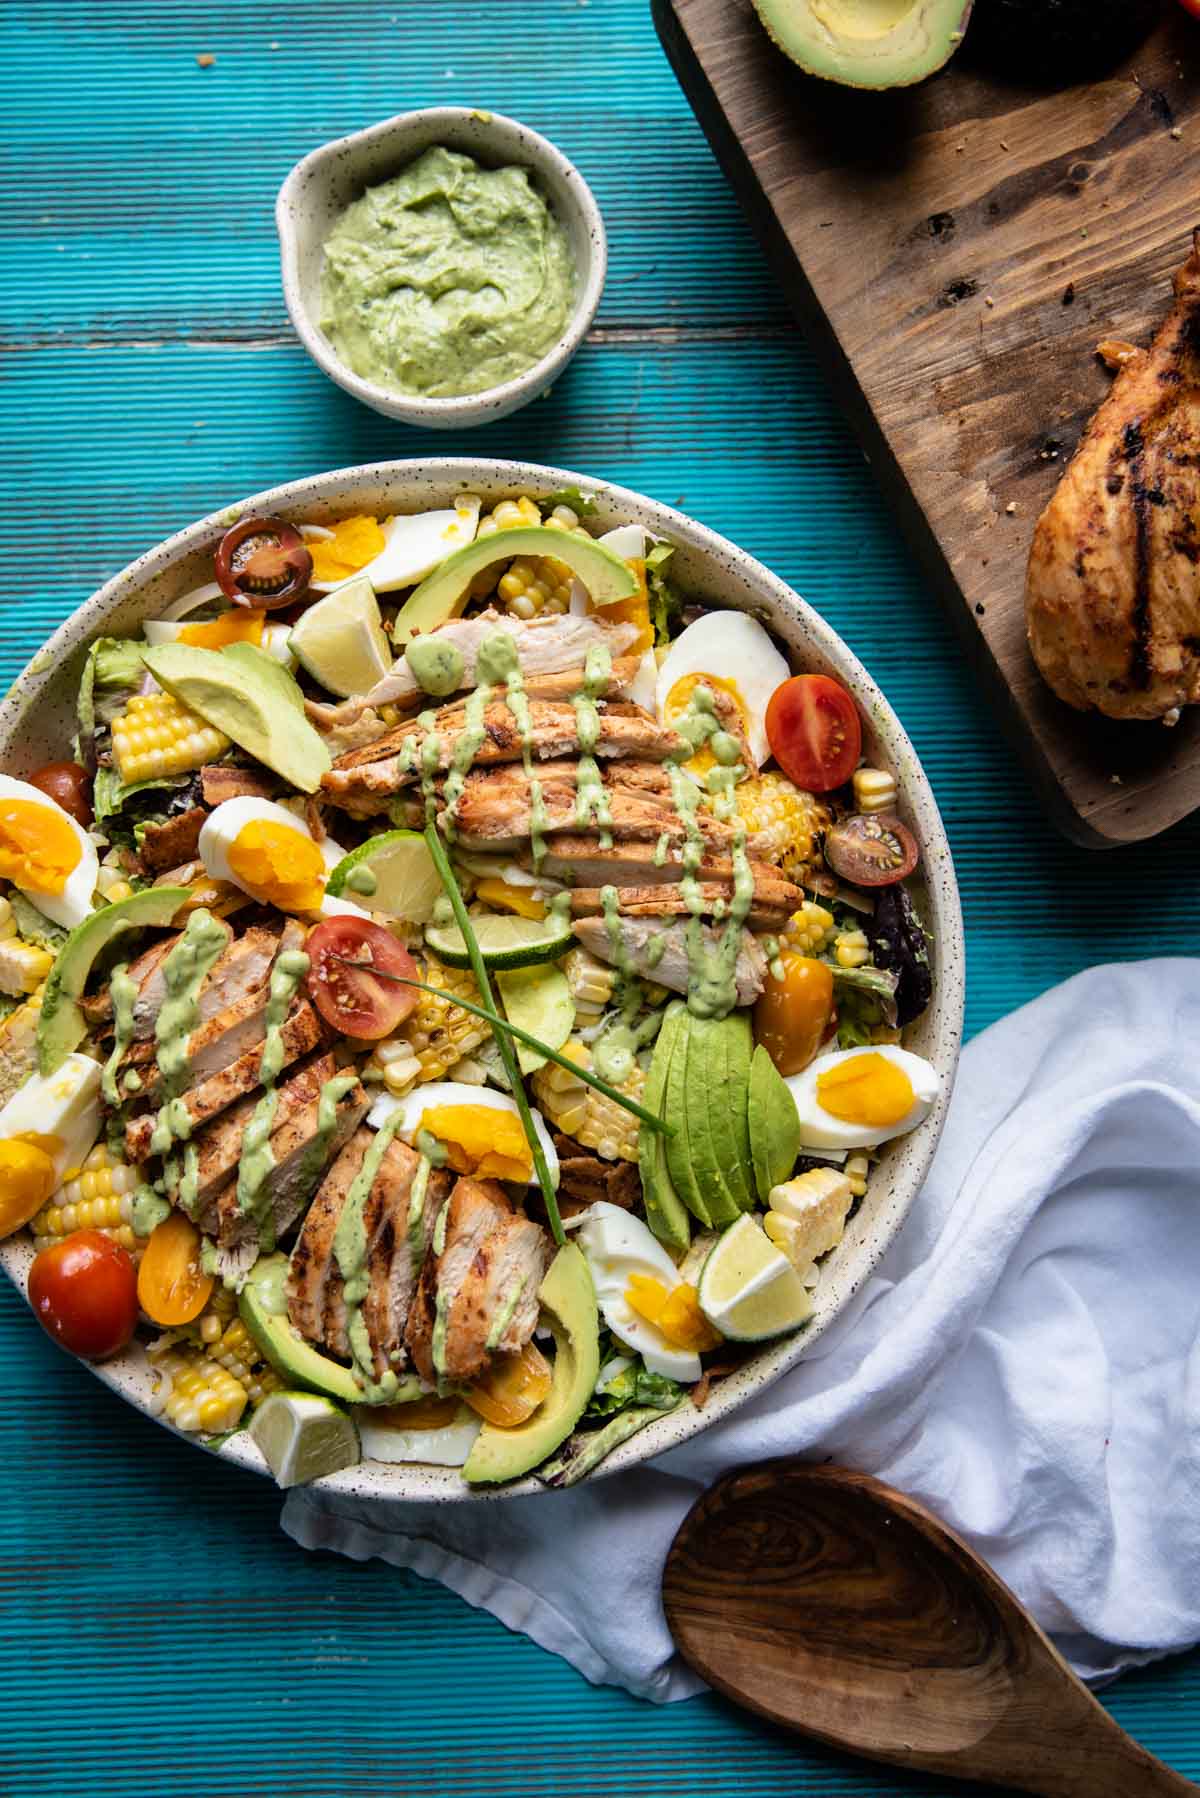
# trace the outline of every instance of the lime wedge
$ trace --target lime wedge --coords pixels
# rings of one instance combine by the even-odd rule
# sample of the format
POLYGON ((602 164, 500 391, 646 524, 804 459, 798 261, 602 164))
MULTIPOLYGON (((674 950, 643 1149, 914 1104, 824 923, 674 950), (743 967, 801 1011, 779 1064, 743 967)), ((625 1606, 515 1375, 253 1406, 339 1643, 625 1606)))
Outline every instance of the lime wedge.
MULTIPOLYGON (((511 1023, 538 1037, 551 1049, 560 1049, 569 1037, 575 1020, 576 1009, 566 977, 558 967, 547 964, 498 971, 496 978, 506 1016, 511 1023)), ((518 1064, 523 1074, 532 1073, 545 1064, 548 1057, 528 1045, 515 1042, 518 1064)))
POLYGON ((751 1217, 743 1214, 717 1241, 705 1262, 698 1285, 698 1302, 707 1319, 727 1338, 740 1341, 761 1341, 799 1327, 811 1315, 812 1300, 795 1268, 751 1217))
POLYGON ((348 898, 375 912, 416 924, 426 924, 432 918, 435 904, 444 890, 422 834, 404 829, 380 833, 347 854, 331 871, 327 884, 328 895, 348 898))
POLYGON ((290 632, 289 647, 306 670, 327 689, 343 698, 366 692, 391 668, 393 659, 383 628, 374 588, 369 580, 360 575, 349 580, 307 610, 290 632))
MULTIPOLYGON (((471 921, 486 967, 497 969, 523 968, 555 960, 562 956, 574 941, 570 925, 553 915, 541 921, 514 915, 471 915, 471 921)), ((469 967, 470 959, 463 937, 456 925, 430 926, 425 931, 426 946, 444 963, 457 967, 469 967)))
POLYGON ((360 1457, 358 1434, 351 1419, 326 1397, 289 1390, 271 1394, 256 1410, 248 1427, 252 1439, 260 1449, 281 1489, 305 1483, 358 1464, 360 1457))

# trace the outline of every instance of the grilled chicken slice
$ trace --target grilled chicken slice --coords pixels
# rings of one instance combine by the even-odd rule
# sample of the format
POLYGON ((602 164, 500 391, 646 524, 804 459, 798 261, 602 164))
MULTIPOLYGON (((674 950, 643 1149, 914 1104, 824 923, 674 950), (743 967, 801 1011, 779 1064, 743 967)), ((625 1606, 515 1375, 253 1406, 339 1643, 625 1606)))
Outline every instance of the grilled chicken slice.
POLYGON ((406 1332, 406 1347, 418 1372, 428 1380, 465 1382, 484 1372, 494 1354, 519 1351, 533 1334, 538 1314, 537 1294, 548 1260, 550 1239, 540 1225, 513 1210, 498 1182, 459 1177, 449 1196, 442 1252, 427 1256, 406 1332))
MULTIPOLYGON (((182 1096, 194 1131, 244 1095, 260 1086, 262 1038, 235 1060, 198 1082, 182 1096)), ((298 994, 280 1030, 282 1067, 287 1067, 315 1049, 326 1039, 320 1017, 305 997, 298 994)), ((130 1120, 125 1131, 125 1152, 127 1161, 138 1163, 149 1157, 155 1114, 152 1109, 130 1120)), ((225 1046, 229 1046, 230 1038, 227 1034, 225 1046)))
MULTIPOLYGON (((580 811, 579 763, 567 759, 540 764, 534 776, 538 787, 543 832, 597 834, 605 827, 620 841, 656 842, 661 838, 680 849, 686 838, 686 826, 672 803, 668 774, 659 764, 612 762, 601 770, 608 819, 603 828, 592 806, 580 811)), ((460 847, 471 853, 518 849, 530 840, 533 817, 532 782, 520 764, 507 764, 469 774, 454 812, 455 835, 460 847)), ((708 840, 715 847, 727 845, 731 834, 728 827, 706 816, 699 820, 708 840)))
MULTIPOLYGON (((333 803, 388 797, 419 779, 418 765, 427 734, 417 721, 397 727, 367 748, 343 756, 323 778, 322 787, 333 803)), ((662 727, 635 708, 636 715, 612 711, 601 705, 596 753, 602 758, 621 757, 661 761, 684 748, 675 731, 662 727)), ((566 702, 535 700, 530 701, 531 753, 539 761, 573 755, 578 749, 578 723, 573 705, 566 702)), ((484 740, 473 762, 480 767, 522 759, 522 741, 516 718, 503 701, 496 701, 484 711, 484 740)), ((462 707, 444 709, 436 715, 430 736, 436 739, 436 771, 444 773, 451 765, 463 728, 462 707)))
MULTIPOLYGON (((432 1169, 425 1189, 424 1206, 410 1242, 409 1211, 420 1157, 395 1139, 387 1147, 363 1209, 367 1248, 368 1291, 363 1302, 363 1316, 373 1356, 373 1373, 378 1378, 405 1365, 404 1333, 428 1237, 452 1179, 448 1174, 432 1169)), ((347 1198, 375 1136, 371 1130, 358 1129, 328 1171, 312 1203, 291 1258, 287 1291, 289 1318, 302 1335, 346 1360, 350 1358, 342 1277, 333 1253, 334 1237, 347 1198)))
MULTIPOLYGON (((197 997, 199 1024, 208 1025, 219 1013, 265 986, 279 940, 279 932, 262 927, 251 928, 235 941, 232 928, 226 921, 216 920, 227 936, 227 944, 201 985, 197 997)), ((136 1044, 153 1038, 158 1015, 166 998, 165 969, 166 958, 179 939, 179 933, 158 941, 132 963, 128 971, 138 988, 133 1011, 133 1040, 136 1044)), ((103 1027, 112 1017, 111 995, 107 992, 88 1002, 87 1015, 93 1027, 103 1027)))
MULTIPOLYGON (((134 1024, 134 1042, 153 1037, 154 1021, 165 993, 161 978, 153 979, 171 949, 179 939, 179 932, 170 936, 158 939, 129 964, 128 973, 139 990, 139 999, 135 1001, 134 1024)), ((102 992, 86 997, 81 1001, 81 1007, 91 1029, 100 1031, 112 1020, 112 1002, 110 989, 106 986, 102 992)))
MULTIPOLYGON (((623 917, 620 924, 621 956, 637 974, 686 996, 689 982, 689 963, 687 949, 688 922, 657 917, 623 917)), ((754 1003, 764 990, 768 961, 753 934, 744 929, 734 969, 737 1006, 744 1007, 754 1003)), ((600 960, 612 963, 617 957, 604 917, 578 917, 572 927, 579 942, 600 960)), ((721 943, 726 926, 704 925, 705 945, 714 949, 721 943)))
MULTIPOLYGON (((752 930, 780 931, 802 902, 802 892, 773 870, 760 871, 756 866, 755 894, 746 922, 752 930)), ((616 887, 616 902, 623 917, 633 918, 689 915, 694 906, 681 885, 652 885, 644 887, 616 887)), ((702 863, 700 883, 694 892, 699 915, 713 915, 718 922, 727 915, 733 896, 733 879, 705 878, 706 866, 702 863)), ((603 887, 575 888, 571 894, 572 913, 577 919, 603 915, 603 887)))
MULTIPOLYGON (((325 1168, 360 1122, 369 1105, 369 1095, 357 1082, 337 1106, 332 1130, 323 1137, 319 1129, 321 1088, 339 1072, 332 1054, 322 1054, 304 1064, 279 1085, 269 1148, 275 1163, 267 1180, 278 1238, 289 1229, 319 1182, 325 1168)), ((252 1094, 211 1122, 197 1138, 199 1153, 197 1211, 203 1228, 228 1247, 242 1243, 254 1231, 253 1220, 239 1210, 236 1197, 238 1165, 245 1132, 260 1097, 252 1094)))
POLYGON ((1200 335, 1200 232, 1191 255, 1175 279, 1175 306, 1148 351, 1137 351, 1125 362, 1036 526, 1026 575, 1026 617, 1030 647, 1044 679, 1068 705, 1120 719, 1172 719, 1180 707, 1200 702, 1200 335))
MULTIPOLYGON (((199 1023, 189 1038, 188 1051, 190 1074, 195 1083, 206 1082, 258 1048, 264 1041, 270 970, 277 953, 303 947, 305 932, 298 922, 289 919, 280 933, 261 926, 252 927, 220 955, 198 994, 199 1023)), ((157 1068, 151 1068, 144 1079, 143 1096, 152 1100, 160 1083, 157 1068)), ((135 1029, 138 1009, 145 997, 144 990, 135 1003, 135 1029)))

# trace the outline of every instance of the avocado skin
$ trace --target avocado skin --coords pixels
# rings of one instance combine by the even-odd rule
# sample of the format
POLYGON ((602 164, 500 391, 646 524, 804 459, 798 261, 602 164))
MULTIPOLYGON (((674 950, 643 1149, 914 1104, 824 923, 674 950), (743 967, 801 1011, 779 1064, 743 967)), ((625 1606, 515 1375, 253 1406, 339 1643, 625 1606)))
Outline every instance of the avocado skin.
MULTIPOLYGON (((973 0, 914 0, 909 16, 898 23, 890 51, 886 56, 874 49, 869 29, 859 36, 840 31, 817 13, 813 0, 754 0, 755 8, 770 37, 782 51, 808 73, 850 87, 883 90, 916 84, 941 68, 960 46, 971 14, 973 0)), ((868 24, 874 7, 862 5, 864 24, 868 24)))
POLYGON ((128 930, 169 926, 180 906, 190 898, 190 888, 149 888, 94 913, 72 931, 60 950, 49 975, 38 1022, 37 1035, 39 1070, 45 1076, 52 1074, 85 1037, 88 1028, 78 1003, 97 958, 118 936, 128 930))
POLYGON ((521 1477, 546 1459, 574 1429, 593 1392, 599 1372, 599 1318, 593 1283, 583 1252, 573 1242, 560 1247, 538 1291, 543 1317, 555 1335, 556 1351, 550 1392, 524 1424, 507 1429, 484 1423, 463 1468, 463 1477, 471 1484, 496 1483, 521 1477))
POLYGON ((315 793, 332 762, 325 744, 304 715, 303 697, 297 684, 281 666, 253 644, 235 643, 216 651, 176 642, 146 649, 142 659, 162 687, 301 792, 315 793))
MULTIPOLYGON (((691 1231, 689 1214, 671 1183, 667 1169, 665 1141, 662 1133, 643 1125, 638 1129, 639 1164, 647 1222, 653 1234, 663 1242, 685 1252, 690 1243, 691 1231)), ((667 1075, 672 1046, 674 1020, 664 1019, 655 1048, 642 1101, 647 1110, 663 1117, 667 1075)))
POLYGON ((262 1285, 268 1279, 275 1278, 285 1271, 287 1258, 280 1253, 260 1258, 251 1271, 239 1297, 239 1312, 250 1333, 269 1362, 293 1384, 352 1404, 363 1403, 363 1393, 350 1370, 305 1342, 294 1329, 286 1315, 268 1310, 263 1302, 262 1285))
POLYGON ((505 534, 502 544, 492 538, 479 538, 451 554, 413 590, 397 615, 392 628, 393 643, 402 649, 417 632, 427 632, 460 615, 468 598, 471 581, 483 568, 516 555, 542 556, 556 551, 566 560, 598 603, 610 603, 633 596, 637 590, 636 579, 620 557, 604 545, 590 539, 573 538, 564 545, 562 534, 544 525, 514 527, 505 534))
POLYGON ((758 1200, 765 1205, 772 1187, 786 1179, 794 1166, 800 1147, 800 1125, 791 1093, 764 1046, 760 1044, 755 1049, 751 1063, 747 1110, 752 1165, 758 1200))

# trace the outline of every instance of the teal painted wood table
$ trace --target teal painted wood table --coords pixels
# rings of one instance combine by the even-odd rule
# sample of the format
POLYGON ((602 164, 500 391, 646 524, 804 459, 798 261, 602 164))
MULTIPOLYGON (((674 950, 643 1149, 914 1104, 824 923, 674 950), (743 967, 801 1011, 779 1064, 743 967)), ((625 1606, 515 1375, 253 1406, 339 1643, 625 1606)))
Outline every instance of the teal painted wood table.
MULTIPOLYGON (((3 12, 0 334, 3 344, 0 675, 7 682, 55 623, 123 562, 201 513, 279 480, 360 460, 462 449, 552 461, 620 480, 683 507, 757 554, 818 606, 873 669, 912 732, 945 813, 962 883, 970 953, 968 1027, 973 1031, 1091 962, 1194 949, 1200 830, 1194 822, 1145 847, 1097 858, 1050 833, 909 559, 658 49, 645 0, 295 0, 287 6, 30 0, 3 12), (596 192, 610 229, 610 278, 596 326, 574 366, 541 403, 458 444, 379 419, 329 385, 292 339, 281 300, 271 206, 285 170, 314 144, 405 108, 444 100, 509 111, 546 133, 576 160, 596 192)), ((277 1530, 278 1495, 128 1411, 39 1334, 15 1293, 0 1289, 0 1793, 17 1798, 318 1798, 356 1792, 665 1798, 669 1794, 928 1794, 952 1789, 799 1745, 710 1697, 660 1711, 580 1677, 433 1585, 295 1549, 277 1530)), ((1181 1771, 1200 1777, 1200 1655, 1131 1675, 1105 1696, 1121 1723, 1181 1771)))

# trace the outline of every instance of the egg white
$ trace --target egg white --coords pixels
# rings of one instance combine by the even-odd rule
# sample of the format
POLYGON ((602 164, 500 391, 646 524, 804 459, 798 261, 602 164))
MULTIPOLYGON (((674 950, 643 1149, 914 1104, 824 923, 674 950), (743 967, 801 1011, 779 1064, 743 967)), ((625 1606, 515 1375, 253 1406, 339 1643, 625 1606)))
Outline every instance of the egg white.
MULTIPOLYGON (((639 524, 625 524, 613 528, 599 537, 597 541, 624 559, 644 558, 646 551, 646 533, 639 524)), ((568 609, 570 614, 583 617, 592 609, 587 588, 578 577, 573 577, 568 609)), ((636 703, 646 703, 639 699, 636 703)))
POLYGON ((822 1054, 800 1073, 785 1080, 795 1102, 800 1125, 802 1148, 849 1150, 875 1147, 918 1126, 928 1115, 941 1089, 940 1075, 927 1060, 892 1043, 822 1054), (821 1107, 817 1094, 817 1081, 823 1073, 844 1062, 867 1054, 880 1056, 900 1068, 909 1080, 915 1097, 906 1115, 893 1125, 874 1128, 839 1119, 821 1107))
POLYGON ((458 1467, 464 1464, 482 1426, 482 1419, 464 1405, 451 1423, 430 1429, 405 1429, 398 1424, 384 1423, 367 1407, 357 1408, 356 1417, 363 1457, 389 1463, 418 1462, 429 1465, 458 1467))
MULTIPOLYGON (((377 593, 393 591, 416 584, 450 554, 473 541, 477 530, 481 502, 476 498, 463 496, 453 508, 435 510, 419 514, 396 516, 382 527, 385 539, 385 546, 372 561, 355 573, 368 577, 377 593)), ((312 590, 327 593, 341 584, 345 576, 333 581, 312 581, 312 590)), ((327 537, 333 534, 316 527, 304 526, 305 535, 327 537)))
POLYGON ((68 930, 75 928, 90 914, 98 877, 99 862, 96 847, 74 818, 45 793, 27 782, 0 774, 0 799, 20 800, 43 808, 50 814, 67 822, 78 846, 79 859, 69 875, 61 892, 54 894, 38 890, 14 880, 13 884, 29 899, 46 918, 68 930))
POLYGON ((700 1380, 702 1370, 699 1355, 672 1345, 656 1327, 633 1310, 626 1297, 631 1275, 642 1274, 658 1279, 670 1290, 680 1283, 678 1269, 642 1220, 609 1203, 601 1202, 590 1207, 587 1217, 574 1235, 587 1260, 602 1316, 618 1342, 640 1353, 648 1370, 687 1384, 700 1380))
MULTIPOLYGON (((250 891, 232 870, 229 860, 230 851, 247 824, 256 820, 270 821, 286 826, 308 841, 314 840, 300 817, 282 805, 256 796, 242 795, 221 803, 208 816, 199 835, 198 855, 210 877, 229 882, 243 891, 250 891)), ((332 855, 322 847, 327 872, 341 859, 342 851, 331 845, 332 855)))
POLYGON ((689 675, 712 675, 734 686, 744 709, 748 745, 756 770, 771 755, 764 723, 769 698, 791 673, 787 663, 762 625, 744 613, 721 611, 706 614, 689 625, 670 646, 657 674, 656 709, 660 721, 664 720, 668 695, 677 682, 689 675))
MULTIPOLYGON (((449 1081, 423 1084, 402 1097, 384 1093, 375 1101, 367 1115, 368 1126, 378 1129, 399 1110, 402 1117, 396 1133, 405 1142, 411 1145, 419 1127, 420 1119, 425 1111, 443 1106, 458 1106, 505 1111, 519 1117, 515 1100, 493 1088, 449 1081)), ((558 1187, 560 1162, 541 1113, 531 1106, 532 1121, 544 1153, 552 1184, 558 1187)), ((530 1185, 538 1184, 535 1169, 531 1174, 530 1185)))
POLYGON ((99 1137, 101 1124, 100 1099, 101 1069, 97 1063, 81 1053, 72 1052, 52 1075, 33 1074, 0 1111, 0 1141, 30 1135, 52 1140, 56 1179, 60 1183, 68 1170, 80 1168, 99 1137))

